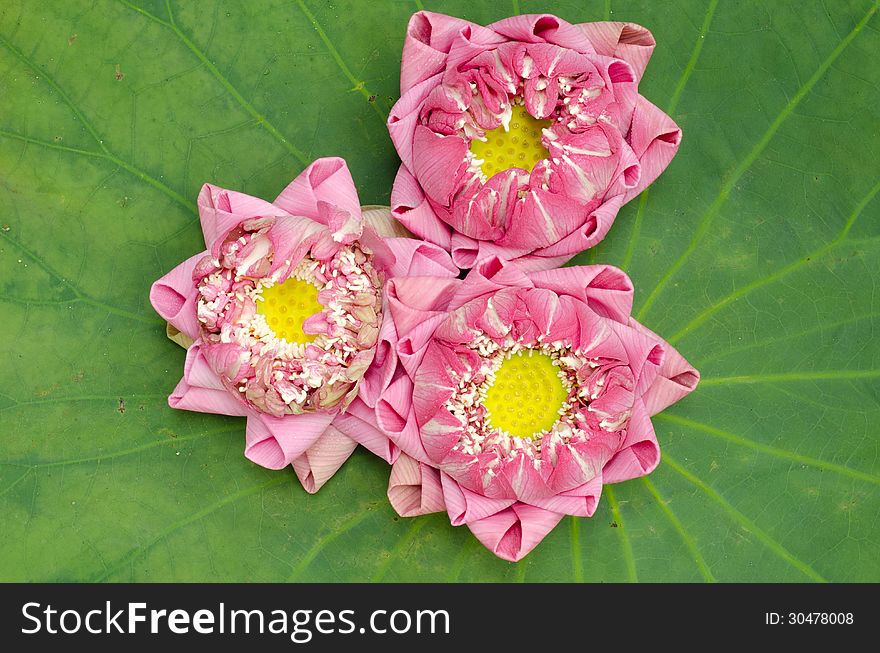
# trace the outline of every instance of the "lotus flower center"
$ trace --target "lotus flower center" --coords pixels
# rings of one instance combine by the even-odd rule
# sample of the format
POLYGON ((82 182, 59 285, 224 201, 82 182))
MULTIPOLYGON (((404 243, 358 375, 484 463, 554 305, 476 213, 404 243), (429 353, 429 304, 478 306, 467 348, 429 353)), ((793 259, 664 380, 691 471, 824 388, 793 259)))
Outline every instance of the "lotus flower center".
POLYGON ((503 361, 495 376, 494 381, 488 390, 483 404, 489 414, 486 421, 491 428, 499 428, 511 435, 523 438, 531 438, 551 429, 560 416, 560 409, 569 396, 550 355, 537 351, 528 349, 526 353, 520 351, 503 361))
POLYGON ((498 173, 511 168, 520 168, 530 172, 536 163, 546 158, 549 154, 541 141, 542 129, 552 125, 553 120, 539 120, 530 115, 523 105, 513 105, 511 118, 508 131, 502 126, 485 133, 486 141, 473 140, 470 145, 471 151, 477 159, 483 160, 482 171, 488 178, 498 173))
POLYGON ((269 326, 280 340, 282 338, 291 343, 305 344, 313 341, 316 336, 303 332, 303 323, 310 317, 322 311, 323 307, 317 300, 318 289, 313 283, 291 276, 283 282, 263 289, 261 293, 263 301, 257 301, 257 313, 264 316, 269 326))

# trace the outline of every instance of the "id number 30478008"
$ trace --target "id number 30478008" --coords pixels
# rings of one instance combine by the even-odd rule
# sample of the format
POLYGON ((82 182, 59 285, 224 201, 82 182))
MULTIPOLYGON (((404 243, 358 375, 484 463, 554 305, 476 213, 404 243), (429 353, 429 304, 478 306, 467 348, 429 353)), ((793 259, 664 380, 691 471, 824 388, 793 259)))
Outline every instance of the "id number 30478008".
POLYGON ((770 625, 850 625, 854 623, 854 615, 850 612, 790 612, 786 613, 770 612, 765 612, 765 624, 770 625))

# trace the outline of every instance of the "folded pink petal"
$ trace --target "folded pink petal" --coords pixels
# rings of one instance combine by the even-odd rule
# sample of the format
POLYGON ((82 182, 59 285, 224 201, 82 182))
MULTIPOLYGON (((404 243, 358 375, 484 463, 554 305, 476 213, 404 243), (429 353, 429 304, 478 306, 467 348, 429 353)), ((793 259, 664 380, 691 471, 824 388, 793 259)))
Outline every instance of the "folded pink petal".
POLYGON ((620 22, 595 22, 578 25, 589 39, 598 54, 621 59, 629 63, 636 71, 639 80, 642 76, 656 44, 655 40, 649 30, 637 24, 620 22))
MULTIPOLYGON (((373 409, 394 377, 398 361, 396 352, 398 339, 397 330, 393 320, 386 317, 380 327, 375 356, 372 363, 365 373, 359 387, 358 396, 367 406, 373 409)), ((387 297, 383 307, 383 314, 388 315, 387 297)))
POLYGON ((202 252, 191 257, 152 284, 150 292, 150 301, 157 313, 179 331, 185 334, 193 340, 199 337, 199 324, 196 315, 196 306, 198 295, 192 280, 192 274, 197 263, 206 256, 209 252, 202 252))
POLYGON ((410 517, 443 511, 445 507, 439 477, 439 471, 404 454, 402 454, 392 466, 387 493, 390 503, 397 513, 404 517, 410 517))
MULTIPOLYGON (((545 257, 557 260, 567 261, 573 256, 599 243, 606 235, 610 229, 625 199, 625 194, 619 194, 609 198, 589 213, 587 218, 582 226, 552 245, 535 251, 531 257, 545 257)), ((538 269, 549 269, 553 266, 546 265, 538 269)))
POLYGON ((508 228, 504 236, 496 241, 498 245, 520 249, 527 245, 534 249, 546 247, 556 243, 584 223, 589 214, 588 205, 574 202, 566 195, 548 192, 540 188, 531 190, 524 198, 520 210, 514 212, 510 215, 508 228))
POLYGON ((497 33, 511 40, 527 43, 539 43, 546 42, 583 53, 595 53, 595 48, 586 34, 578 26, 572 25, 561 19, 549 14, 532 14, 509 17, 487 26, 497 33))
MULTIPOLYGON (((535 270, 553 269, 565 263, 571 258, 572 254, 560 256, 545 256, 542 249, 532 252, 527 248, 521 248, 503 247, 493 242, 476 240, 455 231, 451 239, 451 254, 454 264, 463 269, 473 268, 479 261, 495 257, 516 263, 523 272, 535 270)), ((584 248, 577 250, 578 254, 584 248)))
POLYGON ((455 298, 450 302, 449 309, 456 309, 471 301, 502 289, 510 287, 528 288, 534 285, 521 266, 507 261, 499 257, 490 257, 480 261, 468 274, 466 283, 462 283, 457 287, 455 298))
POLYGON ((603 482, 607 484, 620 482, 647 475, 659 465, 660 455, 659 445, 647 411, 641 399, 637 399, 634 405, 624 440, 619 446, 618 452, 607 462, 602 471, 603 482))
POLYGON ((269 230, 267 234, 274 250, 272 268, 273 272, 283 267, 292 269, 296 267, 313 245, 326 236, 327 227, 312 219, 300 216, 284 216, 278 218, 269 230))
POLYGON ((360 204, 355 186, 346 163, 343 159, 335 157, 320 158, 311 164, 301 173, 278 195, 273 204, 289 214, 308 217, 328 226, 328 220, 331 214, 320 210, 319 203, 323 201, 361 220, 360 204))
POLYGON ((383 242, 394 255, 394 265, 386 269, 387 277, 456 277, 459 272, 458 267, 454 265, 447 251, 436 245, 411 238, 386 238, 383 242))
POLYGON ((434 133, 420 124, 415 129, 413 140, 413 172, 427 196, 442 205, 450 205, 453 192, 459 180, 466 172, 465 154, 469 148, 467 142, 459 136, 446 136, 434 133))
POLYGON ((386 287, 390 311, 395 325, 398 338, 405 336, 435 315, 444 314, 460 285, 460 281, 450 276, 442 277, 432 276, 418 277, 414 276, 397 278, 389 281, 386 287))
POLYGON ((441 82, 442 75, 436 75, 425 80, 414 86, 392 107, 386 124, 391 138, 399 154, 404 167, 412 169, 413 164, 412 154, 413 150, 412 136, 419 122, 419 114, 424 103, 441 82))
POLYGON ((391 384, 375 405, 375 418, 376 424, 380 431, 388 436, 404 453, 418 460, 426 462, 430 460, 421 439, 420 432, 412 403, 412 381, 407 376, 401 375, 391 384))
POLYGON ((283 214, 277 207, 263 200, 236 191, 228 190, 209 184, 204 184, 197 201, 201 225, 206 246, 213 256, 218 257, 220 246, 229 234, 246 220, 258 217, 267 217, 283 214))
POLYGON ((447 474, 441 472, 440 477, 445 505, 453 526, 459 526, 466 523, 476 521, 495 514, 516 503, 515 499, 499 499, 489 498, 463 487, 447 474))
POLYGON ((401 223, 393 217, 390 206, 376 205, 365 205, 361 207, 364 220, 365 227, 370 227, 380 238, 413 238, 413 234, 401 223))
POLYGON ((427 200, 417 181, 405 166, 401 166, 394 183, 391 195, 392 214, 414 234, 447 250, 451 248, 451 228, 437 216, 427 200))
POLYGON ((501 558, 513 562, 519 561, 533 549, 558 523, 565 515, 521 503, 517 503, 512 506, 491 516, 471 522, 467 522, 467 526, 488 549, 501 558))
MULTIPOLYGON (((474 266, 478 260, 485 258, 484 250, 485 242, 477 240, 459 232, 453 232, 449 242, 450 251, 455 264, 462 269, 468 269, 474 266)), ((500 251, 503 252, 503 248, 496 248, 500 251)))
POLYGON ((168 399, 169 405, 176 409, 235 416, 246 416, 251 413, 242 402, 233 397, 222 384, 218 376, 209 365, 201 350, 201 343, 197 340, 188 348, 184 368, 184 375, 168 399))
MULTIPOLYGON (((657 378, 645 392, 642 398, 646 409, 649 415, 653 416, 684 397, 695 389, 700 379, 700 373, 669 343, 663 342, 664 354, 657 378)), ((662 342, 661 338, 651 330, 633 319, 630 324, 634 328, 662 342)))
POLYGON ((635 393, 641 397, 653 384, 657 378, 665 353, 664 343, 661 339, 617 322, 609 322, 609 327, 617 336, 624 349, 628 367, 632 372, 636 380, 635 393))
POLYGON ((328 481, 352 454, 357 445, 355 441, 343 434, 331 425, 327 427, 315 442, 301 455, 291 463, 304 489, 310 493, 315 493, 328 481))
POLYGON ((551 290, 560 295, 570 295, 584 302, 597 314, 625 324, 629 324, 633 298, 633 286, 628 276, 621 270, 611 266, 597 265, 595 266, 576 266, 544 271, 532 272, 527 275, 531 284, 537 287, 551 290))
POLYGON ((599 475, 586 483, 571 490, 549 497, 532 501, 532 505, 554 512, 573 516, 590 517, 594 514, 599 502, 603 485, 603 477, 599 475))
POLYGON ((263 414, 251 414, 247 422, 245 456, 257 464, 270 469, 281 469, 290 464, 312 446, 325 431, 334 418, 333 413, 307 413, 279 418, 263 414))
POLYGON ((669 164, 680 146, 682 132, 676 123, 665 113, 643 97, 639 95, 633 113, 630 139, 632 148, 641 163, 641 174, 638 184, 628 190, 626 194, 627 201, 640 193, 658 177, 669 164))
POLYGON ((386 434, 379 430, 376 420, 375 411, 367 405, 358 396, 349 406, 345 412, 338 415, 334 418, 333 425, 336 429, 384 460, 389 463, 393 463, 400 454, 400 449, 386 434))
POLYGON ((408 25, 403 48, 400 91, 402 96, 415 85, 443 70, 450 49, 455 38, 464 31, 468 32, 474 29, 484 29, 479 26, 464 20, 450 16, 420 10, 412 16, 408 25))

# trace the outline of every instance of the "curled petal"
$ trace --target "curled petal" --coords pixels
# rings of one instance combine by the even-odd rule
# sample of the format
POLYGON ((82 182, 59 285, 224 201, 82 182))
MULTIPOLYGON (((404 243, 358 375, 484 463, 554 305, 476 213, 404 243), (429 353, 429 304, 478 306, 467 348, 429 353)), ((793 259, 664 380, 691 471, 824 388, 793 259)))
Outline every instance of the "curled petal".
POLYGON ((405 166, 401 166, 394 182, 391 197, 392 215, 416 235, 430 242, 449 250, 451 246, 451 227, 439 218, 430 205, 417 181, 405 166))
MULTIPOLYGON (((700 374, 671 344, 663 342, 664 354, 657 376, 651 385, 645 392, 642 399, 649 415, 653 416, 684 397, 695 389, 700 379, 700 374)), ((659 336, 633 319, 630 323, 632 327, 662 342, 659 336)))
POLYGON ((400 374, 378 401, 375 408, 375 420, 377 427, 391 439, 403 452, 420 461, 429 461, 428 455, 422 442, 419 428, 417 424, 412 398, 413 384, 410 378, 400 374))
POLYGON ((286 273, 295 268, 314 244, 326 235, 326 227, 320 223, 308 218, 300 216, 284 216, 277 219, 266 234, 273 248, 273 259, 271 271, 275 271, 286 266, 286 273))
POLYGON ((458 308, 475 299, 508 287, 528 288, 534 285, 529 277, 518 264, 513 264, 499 257, 491 257, 481 261, 470 271, 466 279, 457 289, 456 295, 450 304, 450 309, 458 308))
MULTIPOLYGON (((531 252, 525 248, 518 249, 509 247, 504 247, 488 241, 478 241, 459 233, 453 233, 451 251, 454 264, 463 269, 474 268, 478 261, 490 258, 499 258, 516 263, 522 271, 553 269, 562 265, 571 258, 572 254, 557 256, 545 256, 542 249, 531 252)), ((577 252, 583 251, 582 247, 577 252)))
POLYGON ((419 122, 419 114, 426 100, 441 82, 442 76, 438 74, 431 78, 424 80, 404 94, 392 108, 387 121, 387 125, 391 139, 398 151, 404 167, 412 167, 412 154, 413 150, 412 135, 419 122))
POLYGON ((577 487, 550 497, 533 501, 532 505, 554 512, 573 516, 590 517, 594 514, 599 502, 603 485, 602 475, 598 475, 591 480, 577 487))
POLYGON ((629 324, 634 291, 631 279, 621 270, 612 266, 598 265, 596 266, 576 266, 544 271, 529 273, 528 278, 534 286, 551 290, 560 295, 571 295, 583 301, 597 314, 625 324, 629 324))
POLYGON ((331 214, 320 209, 319 203, 324 202, 347 214, 359 222, 362 217, 357 191, 346 163, 343 159, 335 157, 320 158, 312 163, 285 188, 274 201, 274 205, 291 215, 304 216, 328 226, 331 214))
POLYGON ((358 444, 332 426, 328 426, 323 433, 306 451, 292 462, 292 466, 304 489, 310 493, 315 493, 332 477, 350 456, 358 444))
POLYGON ((413 234, 401 223, 395 219, 389 206, 377 205, 365 205, 361 207, 365 225, 373 230, 379 237, 386 238, 413 238, 413 234))
POLYGON ((387 270, 388 277, 456 277, 459 271, 446 251, 431 243, 423 242, 410 238, 398 238, 385 238, 384 243, 394 255, 395 264, 387 270))
POLYGON ((279 418, 262 414, 249 416, 247 423, 245 456, 257 464, 270 469, 281 469, 290 464, 312 446, 325 431, 333 419, 333 415, 328 413, 306 413, 297 415, 289 415, 279 418))
MULTIPOLYGON (((590 212, 583 225, 553 245, 537 250, 533 253, 533 257, 557 261, 561 259, 563 263, 575 255, 592 247, 602 240, 610 229, 625 199, 624 194, 619 194, 607 199, 601 204, 590 212)), ((533 269, 550 269, 559 265, 543 265, 533 269)))
POLYGON ((682 133, 680 128, 669 116, 643 97, 639 96, 636 103, 632 119, 631 134, 631 146, 639 160, 641 169, 640 179, 636 185, 626 191, 626 200, 636 196, 656 179, 670 163, 680 145, 682 133))
POLYGON ((389 309, 396 331, 398 353, 411 357, 424 347, 437 324, 436 318, 444 318, 449 307, 461 283, 458 279, 438 277, 400 277, 389 282, 386 287, 389 309))
POLYGON ((637 381, 635 392, 641 396, 650 388, 657 378, 665 353, 665 348, 662 340, 647 333, 623 325, 617 322, 611 322, 610 326, 619 339, 624 348, 628 366, 637 381))
POLYGON ((565 48, 569 48, 581 53, 594 53, 595 49, 589 38, 582 29, 555 16, 546 14, 533 14, 509 17, 490 25, 489 28, 512 40, 527 43, 550 43, 565 48))
POLYGON ((449 205, 454 191, 466 168, 465 155, 468 149, 468 143, 461 137, 439 135, 420 125, 415 128, 413 147, 413 172, 418 179, 426 195, 442 205, 449 205))
POLYGON ((504 237, 497 240, 499 245, 520 248, 530 243, 533 249, 543 248, 555 243, 583 223, 588 213, 586 206, 574 202, 567 196, 546 191, 540 188, 533 188, 525 197, 520 208, 510 216, 510 225, 504 237))
POLYGON ((400 449, 386 434, 379 430, 376 421, 375 411, 367 405, 358 396, 352 403, 345 412, 338 415, 333 422, 333 426, 341 432, 379 457, 389 463, 393 463, 400 454, 400 449))
POLYGON ((255 218, 273 216, 281 213, 278 208, 263 200, 239 192, 228 190, 206 183, 202 188, 197 201, 202 230, 207 248, 215 258, 219 255, 220 247, 228 235, 246 221, 255 218))
POLYGON ((168 399, 170 407, 177 409, 234 416, 248 416, 250 412, 245 405, 230 394, 206 360, 200 342, 196 341, 188 348, 184 368, 184 375, 168 399))
POLYGON ((452 526, 458 526, 469 522, 473 522, 495 514, 507 508, 515 503, 515 499, 500 499, 490 498, 469 490, 461 485, 447 474, 441 472, 440 476, 445 504, 452 526))
POLYGON ((455 38, 463 31, 480 27, 464 20, 450 16, 420 10, 412 16, 408 25, 403 48, 400 89, 402 96, 415 85, 443 70, 450 49, 455 38))
POLYGON ((396 350, 398 338, 396 327, 391 319, 384 319, 379 331, 375 355, 372 364, 365 373, 359 388, 359 398, 372 409, 383 394, 394 377, 397 365, 397 355, 396 350))
POLYGON ((481 542, 496 555, 511 562, 517 562, 532 550, 558 523, 564 515, 541 508, 520 503, 516 504, 491 516, 467 523, 468 527, 481 542))
POLYGON ((434 468, 403 454, 397 460, 392 467, 387 494, 392 506, 398 514, 404 517, 410 517, 443 511, 445 507, 439 477, 439 472, 434 468))
POLYGON ((199 337, 199 326, 196 314, 196 306, 198 294, 193 283, 192 276, 197 263, 207 256, 207 252, 203 252, 188 259, 176 267, 153 284, 150 291, 150 301, 157 313, 178 330, 194 340, 199 337))
POLYGON ((579 26, 589 39, 598 54, 621 59, 629 63, 637 73, 637 81, 642 76, 656 44, 655 40, 649 30, 637 24, 621 22, 596 22, 586 23, 579 26))
POLYGON ((361 213, 354 214, 339 208, 334 204, 330 204, 324 201, 317 201, 321 223, 327 225, 331 233, 332 240, 337 243, 350 244, 360 237, 363 231, 363 222, 361 213))
POLYGON ((660 452, 655 433, 647 412, 641 400, 636 400, 630 420, 627 428, 625 437, 619 446, 619 450, 605 465, 602 471, 602 478, 605 483, 616 483, 646 475, 655 469, 660 459, 660 452))

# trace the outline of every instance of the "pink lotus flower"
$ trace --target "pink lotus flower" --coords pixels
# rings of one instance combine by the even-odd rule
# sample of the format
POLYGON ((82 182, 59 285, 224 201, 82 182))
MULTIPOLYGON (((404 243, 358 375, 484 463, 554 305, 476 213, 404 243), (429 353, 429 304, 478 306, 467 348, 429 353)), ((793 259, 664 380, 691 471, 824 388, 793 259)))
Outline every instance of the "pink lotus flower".
POLYGON ((592 516, 604 486, 650 473, 659 463, 659 448, 649 417, 694 390, 700 376, 675 349, 630 317, 633 291, 629 278, 617 268, 599 265, 530 272, 515 264, 489 257, 478 264, 465 279, 398 277, 387 282, 388 312, 380 337, 383 361, 367 373, 361 399, 374 408, 376 425, 403 451, 393 466, 387 495, 402 517, 446 510, 453 525, 465 524, 496 555, 515 562, 528 553, 565 515, 592 516))
POLYGON ((598 243, 607 233, 620 207, 647 187, 667 166, 679 146, 681 133, 674 121, 638 93, 637 86, 656 43, 648 30, 635 24, 606 22, 572 25, 551 15, 525 15, 508 18, 485 27, 464 20, 430 12, 417 12, 409 22, 403 51, 400 96, 388 119, 389 132, 403 162, 391 193, 393 214, 415 234, 449 250, 457 266, 468 269, 481 259, 494 254, 507 260, 519 259, 527 269, 550 269, 598 243))
POLYGON ((404 275, 455 276, 458 272, 446 252, 434 245, 402 236, 389 216, 373 209, 365 221, 349 171, 342 159, 328 158, 311 163, 272 203, 206 184, 199 195, 198 207, 207 250, 186 260, 152 285, 150 299, 155 309, 188 344, 183 378, 169 398, 169 405, 179 409, 247 417, 245 456, 270 470, 292 465, 305 488, 312 493, 332 476, 359 442, 392 463, 397 453, 382 434, 362 426, 350 411, 364 410, 356 401, 360 381, 375 356, 384 314, 382 284, 385 277, 404 275))

